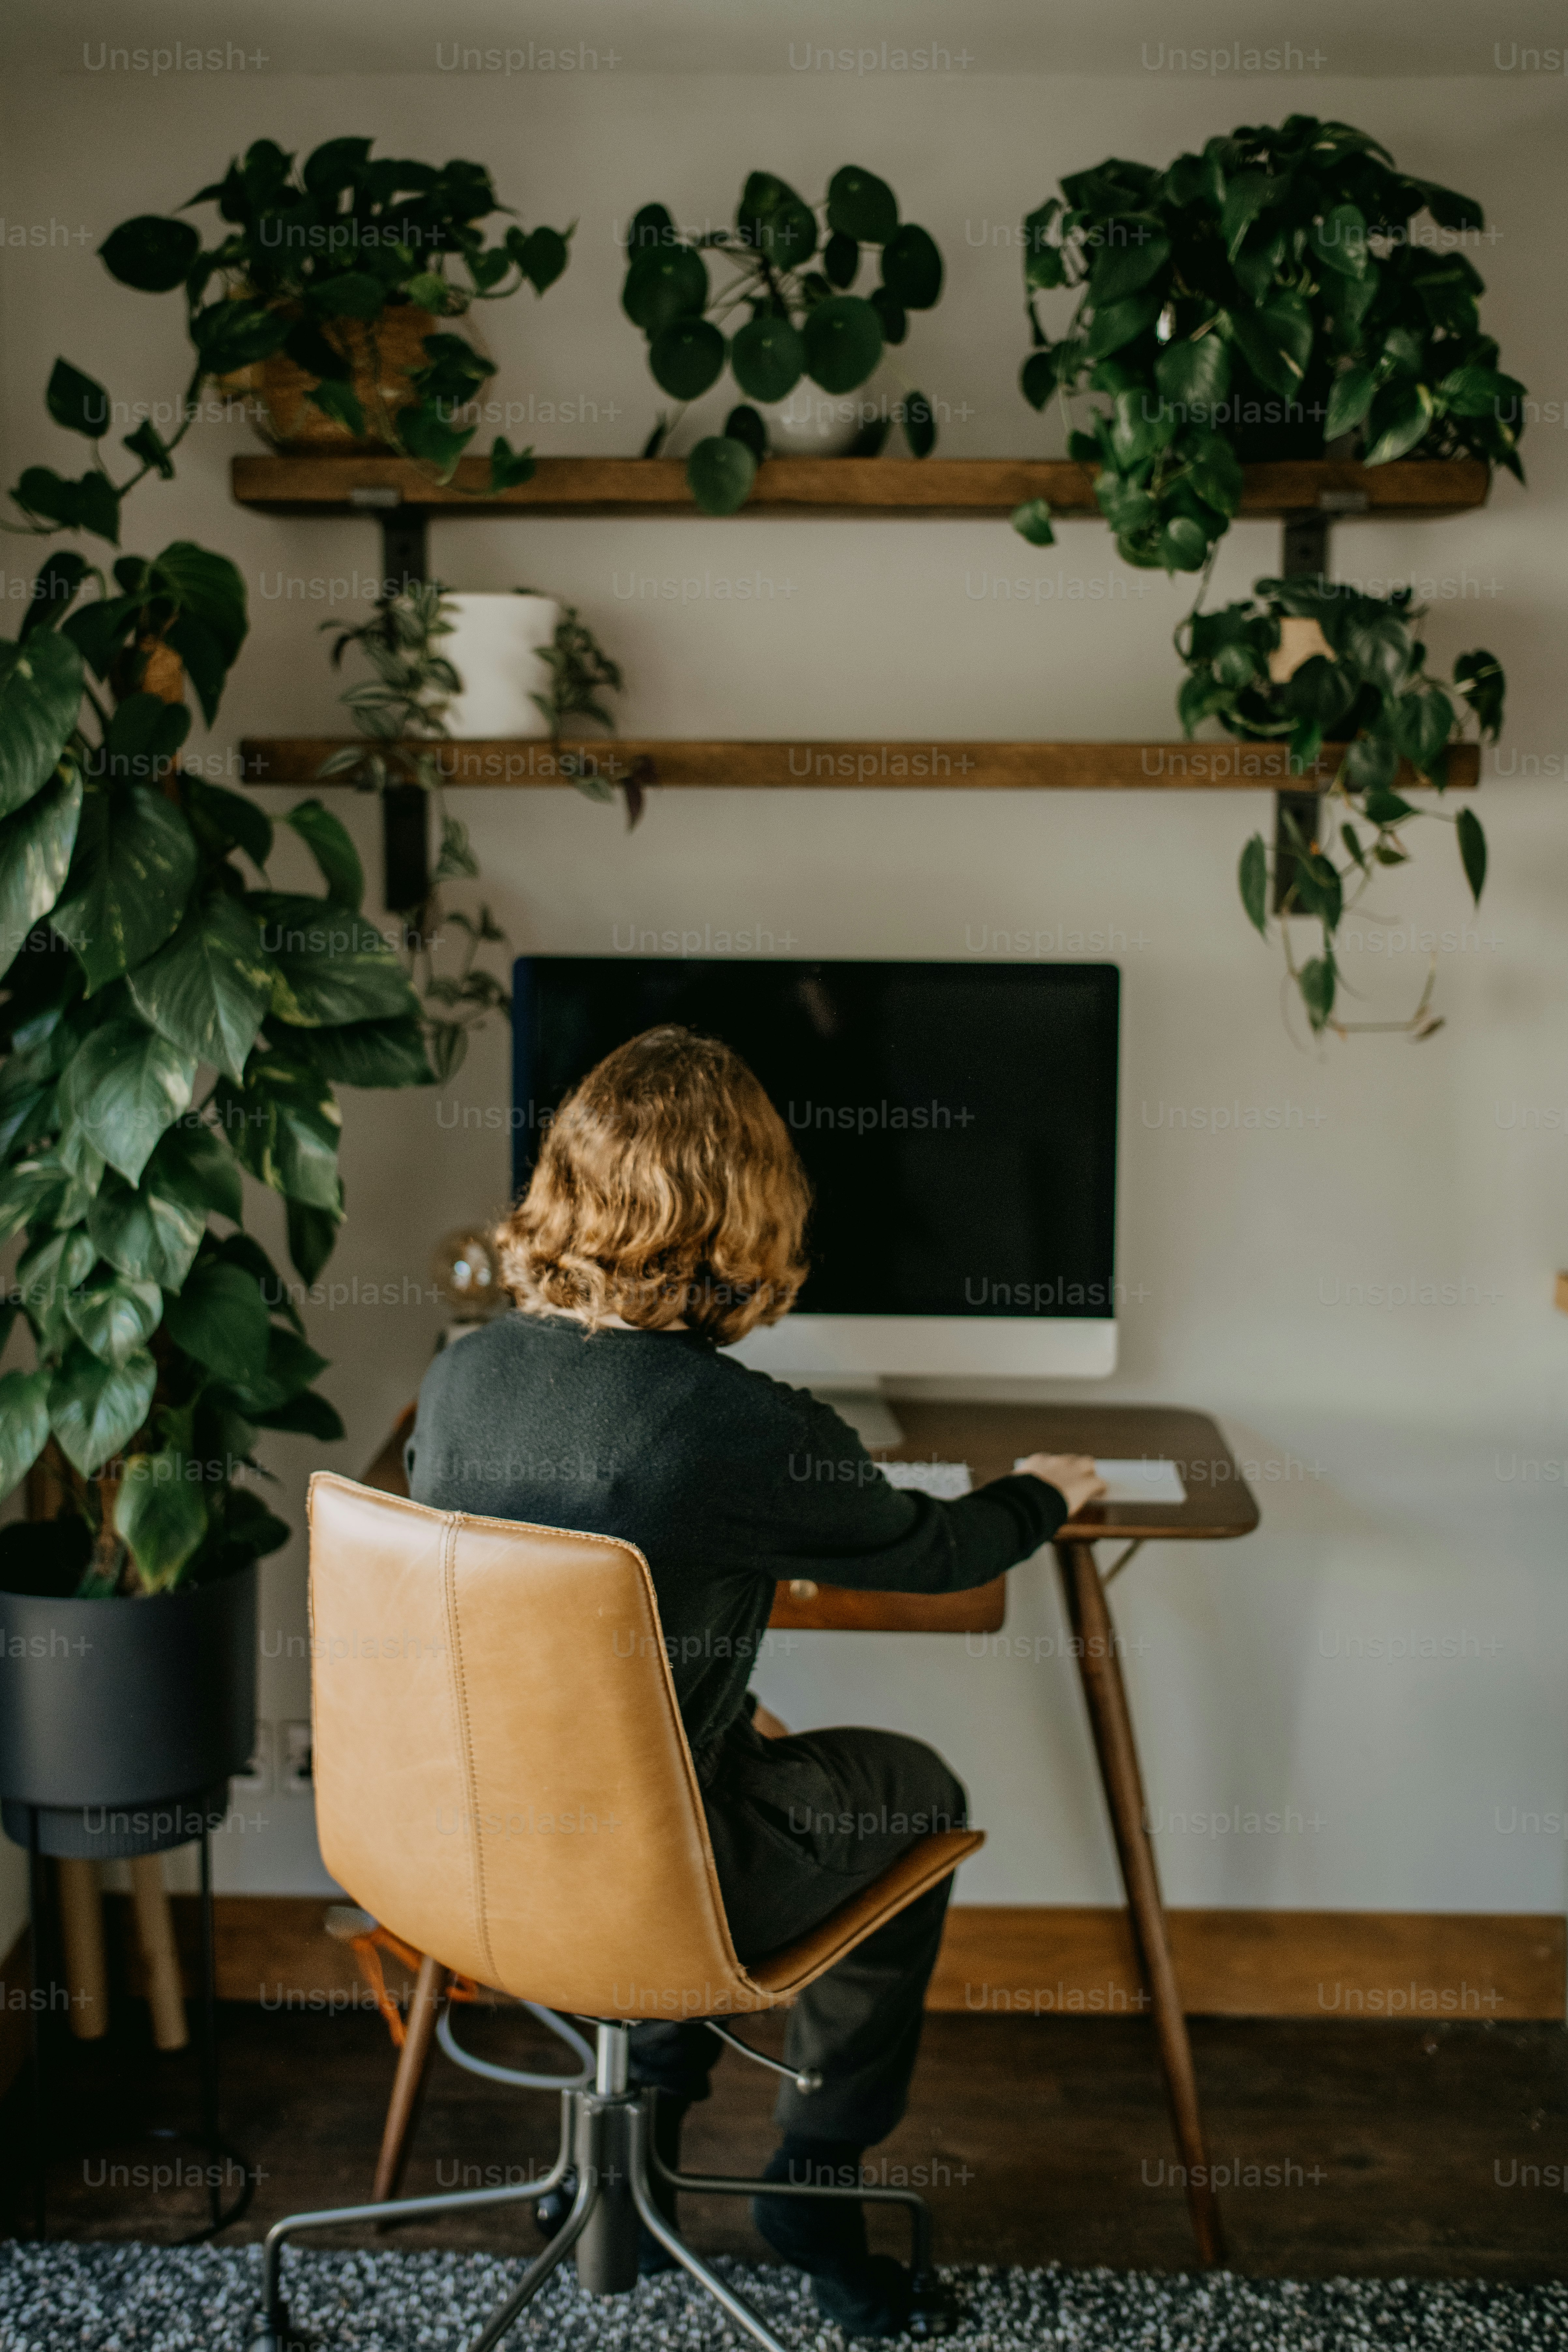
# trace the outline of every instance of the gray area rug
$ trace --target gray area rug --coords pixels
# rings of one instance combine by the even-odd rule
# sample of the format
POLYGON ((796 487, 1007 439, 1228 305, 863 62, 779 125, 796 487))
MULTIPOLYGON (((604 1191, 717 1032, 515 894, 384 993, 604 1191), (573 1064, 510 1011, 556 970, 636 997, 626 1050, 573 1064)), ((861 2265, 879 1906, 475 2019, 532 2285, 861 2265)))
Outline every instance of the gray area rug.
MULTIPOLYGON (((1439 2281, 1285 2281, 1051 2268, 976 2268, 951 2272, 966 2308, 957 2344, 977 2352, 1568 2352, 1568 2283, 1520 2286, 1439 2281)), ((0 2347, 5 2352, 243 2352, 256 2305, 260 2250, 68 2242, 0 2244, 0 2347)), ((517 2278, 518 2263, 490 2256, 382 2252, 290 2254, 285 2271, 293 2320, 328 2352, 459 2352, 517 2278)), ((508 2338, 509 2347, 548 2347, 558 2352, 697 2352, 741 2342, 710 2302, 670 2274, 644 2284, 627 2297, 586 2298, 571 2274, 552 2280, 508 2338)), ((801 2352, 841 2352, 844 2337, 821 2323, 798 2273, 720 2259, 716 2265, 801 2352)))

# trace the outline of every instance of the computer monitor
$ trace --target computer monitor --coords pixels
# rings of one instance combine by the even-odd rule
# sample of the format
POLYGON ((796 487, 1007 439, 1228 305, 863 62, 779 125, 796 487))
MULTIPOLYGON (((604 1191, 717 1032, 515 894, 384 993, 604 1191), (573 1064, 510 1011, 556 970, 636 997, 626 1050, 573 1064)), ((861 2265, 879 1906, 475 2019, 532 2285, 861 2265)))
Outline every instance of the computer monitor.
POLYGON ((737 1344, 742 1360, 831 1390, 889 1376, 1105 1376, 1115 1369, 1114 1219, 1116 1174, 1119 969, 1110 964, 759 961, 533 955, 514 965, 514 1185, 523 1189, 550 1118, 569 1088, 616 1045, 668 1022, 723 1039, 748 1061, 784 1120, 812 1183, 815 1204, 806 1237, 812 1270, 794 1311, 737 1344))

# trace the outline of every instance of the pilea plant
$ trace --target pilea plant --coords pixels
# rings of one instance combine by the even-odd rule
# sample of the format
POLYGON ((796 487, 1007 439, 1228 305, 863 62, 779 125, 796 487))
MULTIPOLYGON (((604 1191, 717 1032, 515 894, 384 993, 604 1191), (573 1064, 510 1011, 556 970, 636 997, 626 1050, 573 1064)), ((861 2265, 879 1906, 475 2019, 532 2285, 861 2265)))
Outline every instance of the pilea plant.
MULTIPOLYGON (((1411 589, 1377 598, 1319 579, 1258 580, 1253 599, 1190 618, 1176 634, 1187 671, 1177 704, 1186 734, 1214 717, 1235 737, 1287 744, 1293 771, 1313 769, 1326 742, 1345 746, 1327 793, 1335 822, 1309 842, 1289 820, 1289 853, 1279 912, 1315 919, 1321 931, 1321 953, 1297 965, 1288 922, 1279 923, 1287 967, 1313 1030, 1399 1027, 1425 1036, 1440 1024, 1426 1016, 1431 984, 1407 1022, 1361 1024, 1334 1018, 1341 988, 1334 938, 1343 915, 1361 901, 1378 872, 1409 862, 1400 828, 1422 814, 1394 789, 1402 759, 1424 784, 1445 788, 1449 747, 1472 715, 1483 737, 1495 741, 1501 723, 1506 680, 1499 663, 1485 650, 1462 655, 1447 683, 1428 674, 1411 589)), ((1242 852, 1238 879, 1246 914, 1266 939, 1275 870, 1262 836, 1254 835, 1242 852)), ((1453 818, 1464 873, 1478 904, 1485 880, 1487 852, 1482 827, 1471 810, 1453 818)))
MULTIPOLYGON (((1026 302, 1034 347, 1022 370, 1022 391, 1034 407, 1087 391, 1104 403, 1069 439, 1069 455, 1098 468, 1096 497, 1128 562, 1173 571, 1200 571, 1239 504, 1243 462, 1317 456, 1342 439, 1370 466, 1405 457, 1478 457, 1519 475, 1522 385, 1498 371, 1498 344, 1479 329, 1480 277, 1458 241, 1484 226, 1479 204, 1401 170, 1375 139, 1347 125, 1293 115, 1279 128, 1241 128, 1163 169, 1116 159, 1071 178, 1024 223, 1026 302), (1066 331, 1053 341, 1037 313, 1037 296, 1064 287, 1079 296, 1066 331)), ((1036 500, 1016 513, 1015 526, 1037 544, 1050 541, 1049 509, 1036 500)))
MULTIPOLYGON (((319 146, 297 172, 293 155, 262 139, 188 202, 216 205, 223 228, 210 248, 187 220, 142 215, 117 226, 100 251, 119 282, 147 293, 183 291, 196 362, 178 432, 167 442, 146 422, 128 444, 146 465, 166 472, 168 455, 185 430, 203 381, 226 378, 282 353, 310 380, 307 402, 356 436, 378 430, 446 480, 478 430, 457 421, 495 368, 467 339, 437 324, 531 285, 541 295, 566 268, 570 231, 510 226, 493 245, 479 226, 502 211, 486 169, 457 159, 443 166, 372 156, 372 140, 347 136, 319 146), (410 397, 391 415, 365 415, 381 373, 378 337, 395 319, 427 319, 423 363, 409 375, 410 397)), ((531 478, 533 459, 497 436, 491 448, 489 488, 497 491, 531 478)), ((34 510, 67 525, 79 520, 68 495, 34 510)))
MULTIPOLYGON (((280 1546, 289 1531, 239 1479, 260 1427, 338 1438, 342 1424, 311 1383, 323 1367, 269 1258, 243 1225, 245 1172, 283 1198, 291 1262, 308 1285, 327 1262, 343 1213, 335 1084, 387 1087, 430 1082, 416 1001, 396 955, 359 912, 363 877, 348 835, 318 802, 305 801, 285 821, 311 851, 326 887, 320 896, 271 887, 272 823, 251 801, 178 764, 192 717, 183 698, 187 678, 209 724, 247 630, 244 583, 232 562, 183 541, 151 560, 123 554, 108 576, 74 549, 52 551, 37 574, 19 639, 0 644, 0 1234, 26 1236, 2 1326, 26 1319, 36 1362, 0 1378, 0 1496, 11 1491, 54 1438, 70 1507, 29 1541, 29 1573, 83 1594, 146 1593, 233 1570, 280 1546)), ((96 441, 110 411, 104 390, 60 362, 50 380, 50 414, 96 441)), ((84 478, 87 527, 117 540, 121 502, 99 460, 84 478)))
MULTIPOLYGON (((909 311, 932 308, 942 291, 943 264, 935 242, 922 227, 900 220, 897 199, 885 181, 848 164, 833 174, 825 199, 814 207, 774 174, 755 171, 745 181, 732 227, 685 237, 662 205, 647 205, 632 220, 622 309, 647 338, 649 366, 658 384, 683 406, 710 390, 728 365, 746 402, 730 413, 723 434, 700 439, 688 459, 687 480, 700 507, 709 513, 731 513, 743 504, 768 442, 765 423, 750 402, 782 402, 805 376, 837 397, 865 384, 889 347, 905 341, 909 311), (867 248, 879 254, 880 281, 865 296, 852 292, 867 248), (731 272, 715 290, 703 255, 711 252, 731 272), (726 329, 738 312, 747 316, 731 335, 726 329)), ((914 456, 929 455, 937 436, 930 402, 911 389, 900 403, 904 435, 914 456)), ((661 418, 643 454, 657 455, 681 412, 661 418)), ((864 430, 863 449, 879 450, 889 424, 874 419, 864 430)))

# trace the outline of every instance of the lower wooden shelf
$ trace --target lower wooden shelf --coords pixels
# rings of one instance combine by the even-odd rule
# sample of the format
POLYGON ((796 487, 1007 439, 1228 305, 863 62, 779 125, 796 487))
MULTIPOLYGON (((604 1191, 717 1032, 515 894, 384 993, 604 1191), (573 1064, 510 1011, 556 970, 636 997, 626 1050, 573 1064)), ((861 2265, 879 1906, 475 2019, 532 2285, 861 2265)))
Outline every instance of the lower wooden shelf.
MULTIPOLYGON (((1066 790, 1301 790, 1332 782, 1343 747, 1327 747, 1310 775, 1293 774, 1282 747, 1243 742, 764 741, 693 741, 645 738, 566 746, 572 761, 592 762, 591 772, 608 781, 687 788, 1066 790)), ((558 787, 572 781, 561 750, 543 740, 424 743, 407 748, 434 752, 445 782, 468 787, 558 787)), ((245 781, 257 784, 345 783, 343 776, 320 778, 322 762, 356 738, 249 738, 240 744, 245 781)), ((1479 747, 1460 743, 1449 754, 1449 784, 1473 788, 1479 781, 1479 747)), ((1415 789, 1420 779, 1402 765, 1400 787, 1415 789)))

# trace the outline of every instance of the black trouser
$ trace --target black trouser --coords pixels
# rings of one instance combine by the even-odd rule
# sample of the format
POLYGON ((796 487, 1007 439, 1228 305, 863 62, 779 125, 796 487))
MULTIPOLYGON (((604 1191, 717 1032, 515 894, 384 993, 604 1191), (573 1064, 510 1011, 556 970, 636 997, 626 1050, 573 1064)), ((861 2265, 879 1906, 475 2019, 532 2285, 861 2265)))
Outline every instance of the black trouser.
MULTIPOLYGON (((705 1811, 731 1937, 742 1964, 763 1959, 806 1933, 878 1876, 922 1835, 966 1825, 966 1792, 935 1752, 913 1738, 849 1727, 767 1740, 742 1717, 702 1765, 705 1811)), ((925 1988, 937 1955, 951 1885, 949 1876, 877 1930, 798 1997, 789 2015, 784 2054, 792 2067, 822 2074, 823 2088, 806 2095, 785 2083, 774 2116, 784 2131, 868 2147, 884 2138, 902 2116, 919 2042, 925 1988)), ((707 2096, 709 2074, 723 2045, 700 2024, 652 2022, 636 2027, 630 2039, 632 2077, 689 2101, 707 2096)))

